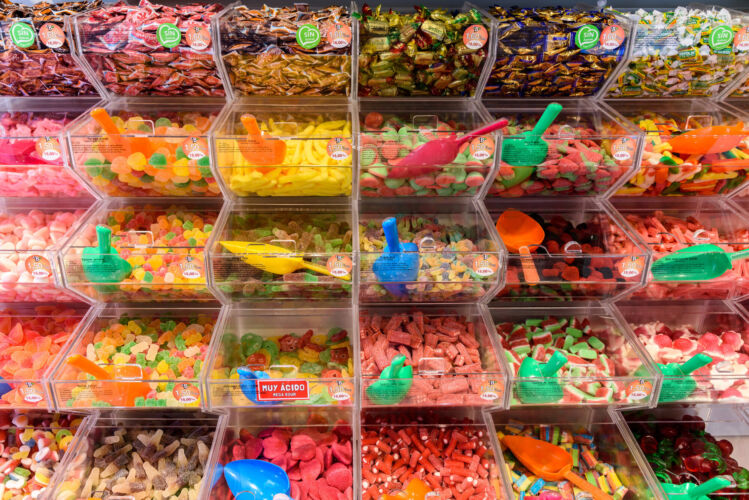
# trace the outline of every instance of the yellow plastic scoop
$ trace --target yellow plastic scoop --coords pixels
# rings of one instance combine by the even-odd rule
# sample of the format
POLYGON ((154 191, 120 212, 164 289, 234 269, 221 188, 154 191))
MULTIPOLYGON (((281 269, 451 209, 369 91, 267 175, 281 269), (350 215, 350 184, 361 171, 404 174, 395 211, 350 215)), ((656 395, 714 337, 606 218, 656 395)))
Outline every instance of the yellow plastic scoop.
MULTIPOLYGON (((228 251, 235 254, 241 254, 244 262, 259 269, 275 274, 282 275, 292 273, 301 269, 307 269, 328 276, 334 276, 326 267, 307 262, 300 257, 295 255, 286 257, 278 254, 292 254, 293 252, 284 248, 264 243, 233 241, 220 241, 220 244, 228 251)), ((339 278, 350 282, 350 274, 339 278)))

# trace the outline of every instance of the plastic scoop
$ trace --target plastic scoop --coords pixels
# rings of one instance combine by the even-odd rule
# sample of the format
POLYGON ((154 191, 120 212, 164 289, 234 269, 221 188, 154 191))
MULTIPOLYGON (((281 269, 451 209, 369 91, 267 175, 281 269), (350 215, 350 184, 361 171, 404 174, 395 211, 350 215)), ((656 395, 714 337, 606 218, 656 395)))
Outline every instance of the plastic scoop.
MULTIPOLYGON (((0 382, 0 397, 1 397, 5 394, 11 391, 12 389, 10 385, 4 382, 0 382)), ((0 376, 0 381, 4 380, 4 378, 0 376)))
POLYGON ((689 131, 679 135, 670 138, 667 142, 671 147, 672 151, 679 154, 700 155, 726 152, 738 146, 749 135, 749 131, 745 131, 743 121, 733 126, 718 126, 706 127, 689 131))
POLYGON ((240 381, 240 388, 245 397, 257 405, 272 405, 275 403, 271 401, 258 401, 256 381, 258 379, 267 379, 271 377, 266 371, 254 371, 247 367, 242 366, 237 368, 240 381))
MULTIPOLYGON (((325 267, 305 261, 302 257, 296 256, 285 257, 276 254, 292 254, 293 252, 282 247, 261 243, 234 241, 220 241, 219 243, 231 253, 242 255, 243 262, 262 270, 275 274, 282 275, 292 273, 301 269, 307 269, 324 275, 336 277, 325 267)), ((350 275, 336 278, 342 279, 350 282, 350 275)))
POLYGON ((111 240, 112 232, 109 227, 98 225, 96 228, 98 247, 87 247, 83 249, 81 259, 82 267, 84 274, 88 280, 94 283, 118 283, 129 277, 132 272, 132 266, 124 259, 119 256, 117 249, 111 246, 111 240))
POLYGON ((573 461, 572 456, 562 448, 551 443, 526 436, 514 436, 508 435, 502 438, 502 443, 514 454, 517 459, 535 475, 546 481, 558 481, 567 479, 580 489, 592 495, 595 500, 613 500, 613 497, 603 491, 572 471, 573 461))
POLYGON ((681 249, 660 258, 652 264, 651 271, 655 280, 660 281, 701 281, 714 279, 719 277, 732 268, 733 261, 749 258, 749 249, 728 253, 715 244, 700 244, 681 249))
POLYGON ((376 404, 381 405, 395 405, 401 402, 405 397, 412 386, 413 378, 413 370, 412 366, 403 366, 406 360, 405 354, 394 357, 389 366, 382 371, 377 381, 367 387, 366 393, 370 400, 376 404))
POLYGON ((139 381, 117 381, 117 379, 134 379, 142 376, 141 368, 131 365, 113 365, 114 373, 110 373, 100 366, 85 357, 78 354, 73 354, 67 358, 66 362, 73 367, 90 375, 101 381, 113 381, 109 386, 110 390, 104 391, 104 387, 98 384, 95 390, 97 399, 108 402, 114 406, 126 406, 131 407, 135 406, 135 399, 139 397, 145 398, 151 390, 148 383, 139 381))
MULTIPOLYGON (((693 377, 688 376, 693 372, 712 362, 712 358, 708 355, 703 353, 698 353, 682 364, 676 363, 671 363, 665 364, 657 363, 658 368, 664 376, 659 397, 659 402, 664 402, 679 401, 688 397, 696 388, 696 382, 693 377)), ((646 376, 647 372, 643 365, 635 373, 636 376, 646 376)))
POLYGON ((563 396, 563 390, 556 377, 556 373, 568 362, 567 358, 559 351, 555 351, 547 363, 541 363, 530 357, 526 357, 523 361, 518 371, 518 378, 522 379, 535 378, 544 379, 537 381, 522 381, 518 382, 516 393, 518 398, 522 403, 535 404, 551 403, 561 400, 563 396))
POLYGON ((549 104, 532 130, 524 132, 518 137, 504 137, 502 143, 502 154, 501 158, 503 162, 515 167, 513 177, 508 179, 500 179, 505 187, 512 187, 526 180, 533 172, 538 164, 544 162, 548 154, 548 144, 542 139, 543 135, 563 109, 562 105, 554 102, 549 104))
POLYGON ((224 476, 229 487, 236 500, 281 500, 285 498, 290 500, 290 481, 286 472, 280 466, 262 460, 244 459, 230 462, 225 465, 223 469, 224 476))
POLYGON ((387 243, 382 254, 375 261, 372 268, 377 278, 391 294, 400 297, 407 295, 406 282, 411 282, 417 279, 419 267, 419 257, 417 244, 410 242, 400 243, 397 229, 397 222, 393 216, 383 221, 382 226, 387 243), (397 284, 387 284, 393 282, 397 284))
POLYGON ((448 164, 454 161, 459 154, 461 145, 478 136, 489 133, 504 127, 509 123, 506 119, 500 119, 488 125, 465 134, 459 137, 454 136, 434 139, 416 148, 398 162, 396 166, 387 173, 389 178, 402 178, 430 173, 436 169, 434 167, 448 164))
POLYGON ((521 257, 521 264, 525 278, 528 283, 538 283, 540 279, 531 255, 530 246, 540 245, 545 240, 545 233, 543 228, 536 220, 524 213, 513 209, 508 209, 501 214, 496 223, 496 228, 501 238, 510 252, 519 253, 521 257))
POLYGON ((110 148, 105 148, 101 152, 110 162, 114 157, 121 156, 124 152, 120 149, 124 148, 126 156, 136 152, 141 152, 148 158, 153 151, 150 140, 144 137, 124 137, 110 116, 104 108, 94 108, 89 114, 102 128, 106 134, 110 144, 120 147, 110 148))
POLYGON ((286 154, 286 145, 285 141, 277 139, 268 140, 264 138, 255 118, 253 115, 243 114, 240 119, 248 134, 247 139, 237 140, 239 149, 243 157, 250 163, 254 165, 281 165, 284 161, 286 154))
POLYGON ((413 478, 406 486, 405 489, 394 494, 388 494, 382 495, 381 500, 425 500, 432 491, 423 481, 417 478, 413 478))
POLYGON ((664 483, 660 483, 669 500, 711 500, 709 495, 719 490, 734 485, 732 481, 724 477, 717 476, 710 479, 699 485, 689 482, 680 484, 664 483))

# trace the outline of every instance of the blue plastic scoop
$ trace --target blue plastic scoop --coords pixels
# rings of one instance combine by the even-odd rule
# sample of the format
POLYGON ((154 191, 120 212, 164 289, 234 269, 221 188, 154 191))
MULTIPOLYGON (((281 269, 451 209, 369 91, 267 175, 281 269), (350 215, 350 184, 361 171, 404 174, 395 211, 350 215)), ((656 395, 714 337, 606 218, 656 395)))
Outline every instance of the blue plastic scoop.
POLYGON ((256 387, 256 379, 267 379, 271 377, 266 371, 255 371, 243 366, 237 368, 240 380, 240 389, 245 396, 256 405, 272 405, 275 403, 264 401, 262 402, 258 401, 256 387))
POLYGON ((401 243, 398 236, 396 220, 393 216, 384 220, 382 224, 387 244, 384 249, 383 254, 377 258, 373 266, 373 270, 379 281, 384 283, 384 287, 392 294, 399 297, 404 297, 407 293, 405 282, 412 282, 417 280, 419 265, 418 245, 410 242, 401 243))
POLYGON ((288 475, 281 467, 266 461, 249 459, 243 459, 230 462, 224 466, 223 471, 227 484, 236 500, 275 500, 290 499, 290 481, 288 475))
MULTIPOLYGON (((0 397, 9 392, 12 390, 11 386, 9 384, 2 382, 0 382, 0 397)), ((4 380, 3 377, 0 377, 0 381, 4 380)))

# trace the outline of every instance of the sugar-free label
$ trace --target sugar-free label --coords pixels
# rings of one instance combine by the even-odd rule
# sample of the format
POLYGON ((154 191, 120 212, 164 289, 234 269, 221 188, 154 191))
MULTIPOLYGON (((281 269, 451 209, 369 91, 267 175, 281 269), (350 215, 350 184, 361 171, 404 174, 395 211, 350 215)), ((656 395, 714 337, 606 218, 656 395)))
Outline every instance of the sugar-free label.
POLYGON ((341 137, 334 137, 329 140, 326 150, 329 157, 335 160, 341 161, 349 158, 352 153, 352 147, 350 142, 348 139, 341 137))
POLYGON ((321 40, 321 34, 319 28, 313 24, 304 24, 296 31, 296 41, 302 48, 309 49, 317 47, 321 40))
POLYGON ((45 23, 39 30, 39 37, 43 44, 53 49, 62 47, 66 39, 65 34, 61 27, 53 23, 45 23))
POLYGON ((51 265, 48 259, 40 255, 30 255, 25 262, 25 269, 35 278, 48 278, 51 274, 51 265))
POLYGON ((343 380, 336 380, 328 384, 328 392, 333 399, 337 401, 346 401, 351 399, 353 395, 353 386, 350 382, 343 380))
POLYGON ((630 400, 638 400, 643 399, 649 396, 652 392, 652 384, 648 381, 641 379, 640 380, 634 381, 627 385, 626 390, 626 394, 630 400))
POLYGON ((192 160, 198 160, 206 156, 207 156, 208 148, 206 141, 202 138, 198 137, 189 137, 182 143, 182 148, 187 157, 192 160))
POLYGON ((353 268, 353 262, 349 256, 341 254, 336 254, 329 258, 326 264, 328 271, 334 276, 340 278, 350 275, 353 268))
POLYGON ((487 277, 492 275, 498 271, 498 265, 499 267, 498 258, 492 254, 481 254, 474 258, 472 265, 472 268, 476 274, 483 277, 487 277))
POLYGON ((635 277, 641 274, 644 269, 644 259, 641 257, 632 256, 621 259, 617 264, 617 270, 622 277, 629 278, 635 277))
POLYGON ((13 44, 21 48, 27 48, 33 45, 35 40, 34 30, 30 24, 23 22, 16 22, 11 25, 10 30, 10 36, 13 44))
POLYGON ((575 44, 579 49, 584 50, 592 49, 598 45, 600 38, 600 30, 594 25, 587 24, 578 29, 575 35, 575 44))
POLYGON ((722 25, 718 25, 710 33, 708 40, 709 46, 714 50, 719 50, 730 46, 733 40, 734 36, 733 30, 729 27, 722 25))
POLYGON ((162 23, 157 30, 157 40, 164 48, 175 48, 181 41, 181 33, 178 27, 172 23, 162 23))
POLYGON ((193 384, 187 383, 177 383, 174 387, 172 393, 176 401, 182 404, 190 404, 199 401, 200 397, 200 392, 193 384))
POLYGON ((600 37, 600 43, 603 48, 607 50, 614 50, 621 46, 626 37, 624 29, 617 25, 607 25, 602 31, 600 37))
POLYGON ((55 161, 61 158, 62 155, 60 143, 56 138, 50 137, 44 137, 37 139, 35 147, 36 151, 39 156, 46 161, 55 161))
POLYGON ((309 400, 309 384, 307 380, 281 379, 256 379, 256 392, 258 401, 286 401, 309 400))
POLYGON ((749 51, 749 28, 743 26, 735 35, 733 43, 735 51, 749 51))
POLYGON ((34 404, 38 403, 44 399, 44 398, 41 386, 38 384, 30 382, 25 382, 19 389, 20 394, 25 402, 34 404))
POLYGON ((622 162, 628 161, 632 159, 635 151, 635 142, 632 138, 626 137, 615 140, 611 147, 612 156, 616 160, 622 162))
POLYGON ((472 25, 467 27, 463 34, 463 43, 468 49, 477 50, 485 46, 488 40, 488 33, 486 29, 483 25, 472 25))
POLYGON ((485 400, 489 401, 493 401, 499 398, 501 393, 501 387, 498 381, 494 380, 488 380, 481 385, 480 392, 480 397, 485 400))
POLYGON ((481 136, 473 139, 469 146, 469 150, 472 157, 477 160, 484 160, 490 158, 493 154, 495 150, 495 144, 492 138, 487 136, 481 136))
POLYGON ((352 33, 350 28, 348 25, 340 23, 336 23, 331 25, 326 36, 329 44, 336 48, 344 48, 350 45, 352 40, 352 33))
POLYGON ((209 29, 207 26, 198 25, 188 28, 185 35, 187 43, 193 50, 205 50, 211 45, 211 37, 209 29))

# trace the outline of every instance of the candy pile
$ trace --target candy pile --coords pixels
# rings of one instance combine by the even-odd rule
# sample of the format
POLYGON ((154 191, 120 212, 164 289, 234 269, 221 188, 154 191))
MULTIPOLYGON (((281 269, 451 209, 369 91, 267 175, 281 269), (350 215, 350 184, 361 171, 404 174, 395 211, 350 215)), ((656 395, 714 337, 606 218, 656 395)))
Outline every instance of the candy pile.
MULTIPOLYGON (((624 379, 642 364, 632 352, 629 362, 634 367, 630 371, 623 366, 622 347, 627 343, 623 336, 608 325, 594 328, 588 318, 571 317, 567 318, 547 317, 543 318, 531 318, 519 323, 505 322, 497 325, 497 333, 500 337, 506 358, 516 376, 524 359, 528 357, 545 364, 556 351, 564 354, 568 361, 555 375, 562 384, 563 395, 560 402, 565 404, 630 402, 624 379)), ((512 398, 517 404, 516 393, 512 398)))
POLYGON ((616 194, 627 196, 661 196, 665 195, 706 196, 722 194, 728 194, 743 185, 747 178, 747 160, 749 160, 749 128, 745 128, 737 135, 727 135, 721 138, 708 135, 701 141, 707 143, 703 147, 697 138, 691 147, 676 150, 670 143, 673 138, 677 138, 688 128, 698 128, 693 121, 686 125, 687 115, 682 116, 645 112, 628 118, 642 129, 646 134, 640 169, 616 194), (724 151, 714 151, 726 142, 730 143, 724 151), (694 150, 705 151, 694 154, 694 150))
POLYGON ((438 426, 425 424, 420 416, 414 421, 396 423, 389 418, 362 425, 362 500, 379 500, 383 495, 403 490, 411 479, 420 479, 441 498, 464 500, 486 500, 500 497, 499 471, 484 427, 466 423, 457 422, 438 426))
POLYGON ((46 495, 45 491, 72 441, 75 433, 82 420, 79 416, 56 414, 30 415, 1 412, 0 417, 0 472, 3 478, 2 491, 4 499, 30 499, 46 495))
POLYGON ((64 160, 63 149, 59 139, 62 130, 78 114, 63 112, 38 113, 34 112, 5 112, 0 118, 0 168, 0 196, 57 196, 74 197, 84 194, 85 190, 69 171, 63 167, 64 160))
MULTIPOLYGON (((505 435, 523 435, 546 441, 563 448, 572 456, 573 471, 617 500, 625 498, 629 490, 623 485, 613 467, 623 465, 613 460, 609 463, 604 462, 603 451, 596 446, 595 437, 583 428, 573 430, 557 426, 543 425, 525 425, 519 422, 512 422, 496 432, 500 442, 505 435)), ((503 446, 504 457, 509 470, 515 500, 529 499, 568 500, 585 497, 586 493, 576 487, 569 481, 547 482, 533 474, 517 460, 510 450, 503 446)))
POLYGON ((39 210, 32 210, 27 212, 0 213, 0 253, 0 296, 4 302, 36 302, 69 301, 68 293, 55 287, 55 278, 49 254, 43 252, 63 242, 64 238, 84 213, 84 210, 49 212, 43 212, 39 210))
POLYGON ((425 315, 421 312, 383 316, 362 311, 360 317, 361 370, 363 376, 378 376, 397 355, 404 354, 407 359, 405 365, 413 366, 414 380, 406 400, 409 405, 475 405, 487 404, 482 387, 487 378, 481 374, 486 373, 485 367, 498 370, 496 361, 486 356, 488 350, 479 343, 479 331, 483 331, 479 321, 460 316, 435 316, 425 315), (418 376, 421 369, 427 372, 428 377, 418 376))
MULTIPOLYGON (((706 430, 706 423, 698 416, 684 415, 680 421, 676 420, 670 421, 659 418, 657 422, 631 422, 630 427, 640 447, 653 470, 659 482, 669 484, 680 484, 689 483, 700 484, 716 476, 729 477, 735 482, 735 486, 722 489, 709 495, 715 498, 734 500, 745 498, 749 491, 749 469, 742 467, 732 455, 735 447, 728 439, 718 439, 706 430)), ((635 418, 627 417, 631 421, 635 418)))
POLYGON ((491 7, 490 12, 499 22, 497 49, 497 58, 486 86, 484 95, 497 96, 519 96, 570 97, 591 96, 597 92, 623 58, 627 47, 627 28, 611 13, 573 9, 549 8, 529 9, 514 7, 509 10, 499 6, 491 7))
POLYGON ((101 0, 83 0, 85 1, 55 3, 41 2, 31 5, 6 1, 0 7, 0 21, 2 25, 3 47, 0 57, 0 95, 15 96, 96 96, 96 91, 72 57, 69 43, 65 31, 68 17, 101 6, 101 0))
POLYGON ((489 50, 487 45, 489 21, 476 9, 452 14, 443 9, 431 10, 423 6, 416 6, 414 13, 401 13, 378 6, 373 9, 365 3, 361 11, 359 70, 359 95, 392 97, 403 96, 473 96, 489 50))
POLYGON ((242 5, 235 8, 220 21, 222 57, 227 69, 231 83, 237 93, 241 95, 349 95, 351 83, 351 43, 352 39, 351 18, 346 8, 342 6, 333 6, 311 11, 308 4, 298 3, 291 7, 272 8, 265 5, 255 10, 242 5), (316 34, 316 40, 308 41, 303 38, 307 32, 316 34))
MULTIPOLYGON (((285 155, 281 164, 259 167, 250 142, 242 140, 217 138, 216 143, 219 169, 229 188, 238 196, 349 196, 351 192, 352 174, 351 170, 353 150, 351 141, 352 135, 351 122, 341 115, 342 119, 332 119, 331 113, 315 114, 293 112, 256 117, 264 136, 283 138, 285 145, 285 155)), ((248 132, 237 118, 230 135, 243 135, 248 132)))
POLYGON ((661 322, 653 322, 648 324, 632 325, 635 333, 654 362, 666 364, 671 363, 683 363, 699 352, 703 352, 713 358, 710 364, 695 371, 692 375, 697 383, 697 388, 689 399, 698 400, 749 400, 749 344, 749 331, 739 332, 721 327, 697 329, 691 325, 683 325, 672 328, 661 322))
POLYGON ((749 61, 749 51, 744 47, 746 31, 749 20, 733 14, 728 9, 678 7, 672 11, 647 10, 639 9, 629 15, 630 19, 639 21, 628 69, 620 74, 609 92, 607 97, 716 96, 743 71, 749 61))
POLYGON ((493 163, 494 141, 490 136, 481 137, 463 145, 457 157, 449 164, 423 168, 398 167, 398 161, 423 144, 435 139, 456 136, 455 131, 466 129, 465 125, 450 119, 423 126, 407 122, 395 115, 383 115, 377 112, 370 112, 364 118, 360 139, 361 195, 369 197, 413 196, 472 196, 483 185, 493 163))
POLYGON ((360 299, 364 301, 395 301, 429 302, 437 300, 453 301, 468 298, 476 300, 485 294, 492 281, 497 278, 498 266, 494 255, 481 254, 486 251, 494 252, 492 242, 479 236, 481 229, 475 220, 442 215, 398 216, 398 234, 401 242, 411 242, 420 246, 417 283, 405 284, 407 292, 403 298, 391 294, 379 283, 372 267, 386 245, 381 219, 363 213, 360 219, 360 252, 370 254, 362 256, 360 299), (474 269, 474 265, 481 270, 481 275, 474 269))
POLYGON ((109 137, 95 121, 91 120, 70 137, 78 170, 90 179, 91 183, 106 195, 134 197, 153 196, 220 196, 220 189, 211 171, 209 151, 206 136, 217 113, 185 112, 145 113, 121 112, 111 118, 124 137, 109 137), (132 137, 132 135, 146 133, 147 137, 132 137))
MULTIPOLYGON (((228 230, 220 239, 225 240, 265 243, 303 254, 306 261, 327 267, 329 259, 334 255, 350 256, 353 249, 353 231, 347 218, 338 214, 297 212, 289 213, 253 213, 248 212, 232 213, 227 224, 228 230)), ((274 274, 249 265, 241 260, 241 254, 231 258, 227 252, 213 258, 213 276, 218 288, 234 298, 281 298, 330 299, 350 297, 352 288, 350 281, 304 269, 281 275, 274 274)), ((354 269, 349 269, 349 279, 354 269)))
MULTIPOLYGON (((219 461, 223 465, 236 460, 251 459, 262 460, 273 463, 286 471, 291 483, 291 497, 297 500, 310 500, 318 498, 328 500, 353 500, 353 470, 352 429, 347 423, 340 421, 331 430, 321 429, 315 426, 304 427, 293 430, 288 427, 271 427, 260 430, 245 428, 239 429, 238 436, 233 429, 228 429, 221 450, 219 461)), ((235 498, 228 489, 225 481, 222 476, 211 491, 211 498, 231 500, 235 498)))
POLYGON ((140 0, 138 6, 117 3, 90 12, 85 16, 76 20, 76 31, 81 43, 79 50, 104 86, 115 95, 136 96, 224 96, 225 94, 212 54, 210 26, 211 18, 223 8, 220 4, 178 4, 174 7, 152 3, 147 0, 140 0))

